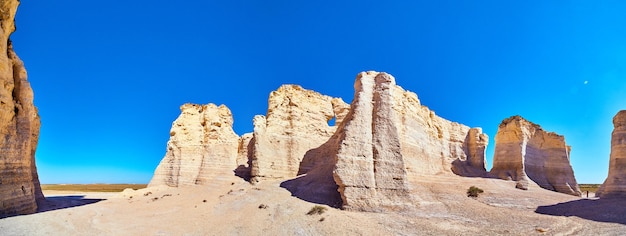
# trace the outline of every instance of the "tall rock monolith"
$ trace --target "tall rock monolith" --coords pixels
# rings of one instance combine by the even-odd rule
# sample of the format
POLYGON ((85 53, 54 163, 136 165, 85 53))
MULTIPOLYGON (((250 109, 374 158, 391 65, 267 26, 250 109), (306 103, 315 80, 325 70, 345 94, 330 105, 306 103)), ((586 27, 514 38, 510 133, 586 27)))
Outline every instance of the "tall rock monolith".
POLYGON ((412 193, 412 181, 425 176, 442 175, 482 176, 486 174, 484 163, 484 150, 489 138, 478 128, 471 129, 467 126, 438 117, 426 107, 421 105, 416 94, 405 90, 396 84, 394 77, 386 73, 370 71, 361 73, 356 77, 354 98, 348 113, 340 124, 332 137, 319 147, 307 152, 306 158, 312 167, 302 171, 306 175, 293 180, 286 181, 283 185, 295 195, 306 200, 333 205, 338 205, 345 209, 359 211, 398 211, 414 209, 419 203, 419 194, 412 193))
POLYGON ((15 30, 14 18, 19 4, 19 0, 2 0, 0 4, 0 82, 0 131, 0 175, 0 217, 37 212, 38 204, 45 200, 41 190, 34 158, 39 136, 40 120, 37 110, 33 103, 33 92, 27 79, 27 74, 23 63, 14 52, 9 37, 15 30))
POLYGON ((490 172, 491 175, 502 179, 512 180, 517 182, 516 187, 520 189, 528 189, 531 181, 546 189, 577 196, 582 195, 576 181, 569 157, 570 147, 566 145, 564 136, 551 132, 546 132, 538 125, 526 120, 520 116, 513 116, 502 121, 498 129, 495 139, 495 148, 493 168, 490 172))
POLYGON ((165 156, 156 169, 149 186, 166 185, 172 187, 187 185, 206 185, 217 180, 234 176, 237 168, 240 143, 240 139, 232 130, 233 118, 230 110, 225 105, 217 106, 213 104, 202 105, 192 104, 185 104, 180 107, 181 115, 173 122, 165 156))
POLYGON ((613 118, 614 129, 612 133, 611 143, 611 147, 608 176, 597 192, 596 191, 596 196, 603 198, 610 197, 626 197, 626 110, 621 110, 613 118))

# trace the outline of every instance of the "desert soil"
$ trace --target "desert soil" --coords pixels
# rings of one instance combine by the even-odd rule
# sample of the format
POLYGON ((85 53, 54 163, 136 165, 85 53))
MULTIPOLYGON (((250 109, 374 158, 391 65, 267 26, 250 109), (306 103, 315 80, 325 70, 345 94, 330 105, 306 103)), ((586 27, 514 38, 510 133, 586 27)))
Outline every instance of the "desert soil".
POLYGON ((514 182, 493 179, 465 178, 450 176, 430 176, 412 180, 414 194, 419 201, 416 210, 400 212, 352 212, 326 207, 327 211, 319 215, 307 215, 310 209, 317 205, 294 197, 286 189, 279 187, 281 181, 267 181, 252 185, 235 177, 214 182, 210 185, 178 188, 150 188, 118 193, 59 191, 44 191, 48 200, 39 213, 0 219, 0 235, 7 235, 573 235, 623 235, 626 231, 626 199, 587 199, 549 191, 533 186, 527 191, 515 189, 514 182), (477 198, 468 198, 465 192, 470 186, 477 186, 485 191, 477 198))

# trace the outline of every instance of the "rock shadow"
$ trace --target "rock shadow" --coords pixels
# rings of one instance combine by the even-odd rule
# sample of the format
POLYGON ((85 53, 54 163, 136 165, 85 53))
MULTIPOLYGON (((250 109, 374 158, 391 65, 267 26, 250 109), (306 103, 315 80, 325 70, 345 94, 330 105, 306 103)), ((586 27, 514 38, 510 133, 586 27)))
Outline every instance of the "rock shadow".
POLYGON ((616 223, 626 225, 626 200, 622 198, 603 198, 601 199, 583 199, 560 203, 554 205, 540 206, 535 210, 536 213, 557 216, 576 216, 581 218, 599 222, 616 223))
POLYGON ((334 158, 330 152, 335 144, 335 139, 331 139, 317 148, 307 151, 300 165, 298 173, 299 176, 293 179, 287 180, 281 183, 280 187, 287 189, 293 196, 308 202, 327 205, 334 208, 340 208, 342 204, 341 196, 338 191, 338 187, 333 178, 334 158))
MULTIPOLYGON (((485 178, 489 176, 484 166, 472 166, 471 161, 472 158, 479 158, 476 156, 472 156, 472 153, 468 144, 472 141, 471 133, 468 132, 462 145, 462 148, 465 154, 466 158, 462 160, 463 159, 457 159, 453 161, 451 167, 451 171, 457 175, 464 177, 480 177, 485 178)), ((484 159, 484 149, 482 149, 483 157, 484 159)), ((483 158, 483 163, 485 161, 483 158)))
POLYGON ((247 166, 245 165, 240 165, 234 170, 233 171, 237 177, 244 179, 246 182, 250 182, 251 180, 252 157, 254 153, 254 143, 256 142, 256 138, 252 137, 248 143, 246 147, 239 146, 239 150, 245 148, 247 151, 247 163, 246 161, 247 166))
POLYGON ((38 202, 39 207, 37 213, 45 212, 76 207, 82 206, 95 203, 102 201, 107 199, 97 199, 85 198, 85 195, 70 195, 66 196, 58 196, 46 197, 45 200, 38 202))

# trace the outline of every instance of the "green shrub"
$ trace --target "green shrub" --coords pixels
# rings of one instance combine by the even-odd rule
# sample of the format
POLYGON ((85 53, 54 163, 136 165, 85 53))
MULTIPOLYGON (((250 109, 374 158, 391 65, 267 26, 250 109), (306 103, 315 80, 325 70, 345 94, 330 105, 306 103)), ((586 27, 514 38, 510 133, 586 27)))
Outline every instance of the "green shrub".
POLYGON ((312 207, 308 213, 306 214, 309 215, 316 215, 314 214, 320 215, 324 213, 327 210, 326 207, 317 205, 313 207, 312 207))
POLYGON ((466 192, 468 197, 472 197, 474 198, 478 197, 479 194, 484 192, 483 190, 477 187, 473 186, 471 186, 466 192))

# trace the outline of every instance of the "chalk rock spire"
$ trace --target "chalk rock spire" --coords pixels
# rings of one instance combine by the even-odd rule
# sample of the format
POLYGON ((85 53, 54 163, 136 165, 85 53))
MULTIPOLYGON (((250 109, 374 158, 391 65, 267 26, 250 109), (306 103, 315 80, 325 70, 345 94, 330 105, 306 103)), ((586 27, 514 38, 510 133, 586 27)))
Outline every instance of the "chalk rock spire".
POLYGON ((517 182, 517 188, 524 189, 528 189, 529 185, 531 181, 546 189, 577 196, 582 195, 577 183, 569 159, 570 147, 566 145, 564 136, 551 132, 546 132, 538 125, 526 120, 520 116, 513 116, 502 121, 495 138, 495 150, 493 167, 489 174, 502 179, 509 179, 517 182))
POLYGON ((595 195, 602 198, 614 196, 626 197, 626 110, 621 110, 613 118, 614 129, 612 133, 610 159, 608 176, 595 195))

